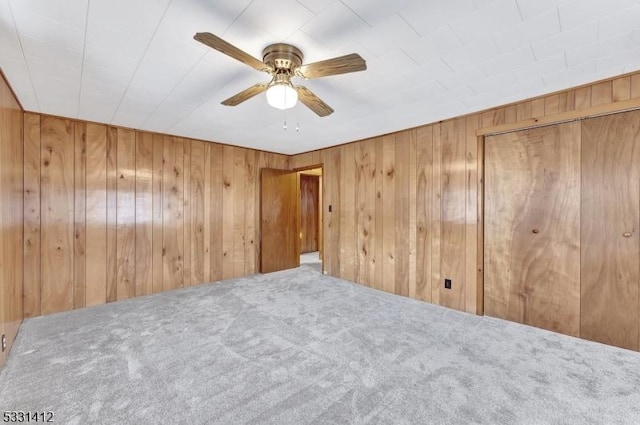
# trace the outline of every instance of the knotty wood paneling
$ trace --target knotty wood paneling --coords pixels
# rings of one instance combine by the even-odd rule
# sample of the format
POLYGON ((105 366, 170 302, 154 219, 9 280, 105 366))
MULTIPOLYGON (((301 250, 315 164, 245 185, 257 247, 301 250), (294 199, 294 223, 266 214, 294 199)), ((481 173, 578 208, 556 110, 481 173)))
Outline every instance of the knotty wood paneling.
POLYGON ((410 225, 410 175, 411 169, 410 165, 411 151, 410 135, 411 131, 405 131, 396 135, 395 152, 394 156, 395 166, 394 178, 395 182, 395 189, 392 189, 395 196, 395 240, 394 244, 395 250, 394 260, 395 270, 395 284, 394 293, 405 296, 409 295, 410 282, 409 281, 409 259, 411 248, 409 244, 411 230, 410 225))
POLYGON ((234 148, 233 169, 233 174, 232 178, 234 190, 232 192, 234 197, 232 214, 234 218, 234 226, 232 227, 233 245, 232 255, 233 267, 232 277, 245 276, 244 266, 245 246, 247 236, 245 232, 245 200, 247 195, 245 191, 245 150, 240 148, 234 148))
POLYGON ((135 274, 136 270, 136 231, 135 227, 136 221, 136 131, 117 128, 117 160, 116 207, 116 259, 117 268, 116 299, 123 299, 131 298, 136 296, 135 286, 136 280, 135 274))
POLYGON ((106 302, 112 302, 117 300, 118 272, 117 245, 117 183, 118 179, 117 170, 117 128, 113 127, 107 127, 106 150, 107 155, 106 168, 106 198, 107 202, 106 211, 106 296, 106 302))
MULTIPOLYGON (((31 191, 36 189, 38 184, 34 171, 38 167, 32 160, 25 164, 23 158, 24 145, 23 140, 24 113, 0 71, 0 243, 0 334, 6 336, 7 349, 0 353, 0 368, 4 365, 24 316, 23 305, 23 267, 33 267, 33 264, 25 264, 22 257, 26 254, 31 257, 37 254, 38 244, 31 245, 31 250, 23 252, 23 238, 33 238, 37 233, 37 226, 33 226, 33 221, 37 216, 37 212, 30 212, 28 208, 38 208, 31 193, 27 194, 26 190, 31 191), (24 216, 29 216, 29 227, 23 229, 24 216), (24 174, 29 174, 27 185, 25 190, 24 174), (30 200, 23 206, 23 195, 30 200)), ((37 137, 30 133, 28 151, 37 150, 37 137)), ((34 310, 33 295, 30 299, 29 309, 34 310)))
POLYGON ((163 196, 162 200, 163 212, 163 291, 183 287, 183 254, 182 250, 183 244, 183 192, 184 188, 183 159, 183 147, 179 140, 173 137, 167 136, 163 138, 163 196))
POLYGON ((192 237, 191 226, 192 215, 191 213, 192 207, 191 196, 191 148, 192 140, 182 138, 183 157, 183 208, 182 214, 183 218, 183 241, 182 239, 183 274, 182 285, 187 286, 191 285, 191 269, 192 265, 191 260, 192 255, 191 242, 192 237))
POLYGON ((355 144, 341 146, 341 173, 343 180, 343 185, 340 192, 340 227, 351 230, 340 234, 340 261, 341 273, 344 278, 348 280, 355 281, 356 271, 357 266, 356 255, 357 226, 356 221, 355 188, 356 184, 355 152, 355 144))
POLYGON ((73 278, 74 282, 74 309, 85 307, 86 303, 86 163, 87 159, 86 154, 86 122, 74 122, 75 147, 74 170, 74 274, 73 278))
POLYGON ((409 131, 409 137, 415 137, 415 143, 409 143, 409 155, 395 149, 396 140, 407 130, 339 146, 292 156, 290 160, 291 169, 323 165, 323 180, 328 205, 332 205, 335 212, 325 214, 323 226, 325 233, 325 271, 331 275, 356 281, 371 287, 400 293, 407 288, 396 284, 396 262, 408 257, 409 296, 473 313, 483 313, 483 250, 477 247, 483 244, 482 208, 483 142, 476 135, 492 134, 491 130, 516 131, 545 123, 550 124, 584 118, 580 111, 607 113, 638 107, 632 100, 640 98, 640 72, 499 107, 462 117, 425 125, 409 131), (356 178, 363 167, 362 155, 369 155, 371 165, 375 159, 375 203, 368 243, 373 250, 374 272, 368 275, 363 271, 363 231, 369 218, 361 212, 364 183, 356 178), (401 232, 396 240, 396 223, 401 230, 405 212, 402 206, 396 208, 396 199, 405 195, 408 190, 408 244, 404 243, 401 232), (407 170, 409 183, 396 185, 399 169, 407 170), (455 274, 452 291, 443 289, 443 278, 455 274), (387 174, 393 164, 393 177, 387 174), (357 188, 355 198, 350 188, 357 188), (398 210, 404 215, 397 218, 398 210))
POLYGON ((153 245, 153 185, 152 174, 154 157, 153 144, 153 134, 138 131, 136 135, 135 168, 135 296, 153 294, 153 254, 152 249, 153 245))
POLYGON ((205 251, 205 195, 204 191, 205 185, 205 142, 194 141, 191 145, 191 163, 190 184, 191 218, 190 222, 191 226, 191 251, 193 254, 191 260, 191 272, 189 278, 189 285, 205 281, 205 256, 208 256, 208 250, 205 251))
POLYGON ((426 126, 417 129, 417 146, 416 150, 417 164, 416 213, 416 228, 417 232, 416 249, 416 298, 426 301, 431 301, 431 218, 433 198, 433 177, 432 173, 433 157, 433 126, 426 126))
POLYGON ((301 235, 301 253, 305 253, 318 251, 318 236, 319 218, 318 214, 319 202, 319 192, 320 188, 318 176, 313 176, 307 175, 300 173, 300 197, 301 219, 301 226, 300 231, 301 235))
POLYGON ((583 120, 582 161, 581 296, 581 337, 634 350, 639 350, 639 324, 637 318, 639 313, 640 243, 640 111, 637 111, 583 120))
POLYGON ((257 269, 256 256, 256 224, 255 217, 260 206, 256 202, 256 194, 259 192, 257 184, 256 163, 256 151, 245 150, 244 190, 245 196, 243 197, 244 201, 244 275, 250 275, 256 273, 257 269))
POLYGON ((396 289, 395 261, 397 255, 395 247, 396 240, 395 235, 396 228, 395 224, 396 218, 396 165, 395 161, 396 149, 396 135, 383 136, 382 155, 382 195, 383 204, 382 208, 383 212, 382 217, 382 236, 381 240, 382 250, 382 289, 388 292, 394 293, 396 289))
POLYGON ((464 310, 465 289, 466 249, 465 231, 466 221, 465 217, 466 205, 466 119, 462 118, 443 123, 441 129, 441 168, 442 184, 441 227, 440 278, 438 282, 439 300, 440 304, 457 309, 464 310), (451 289, 446 289, 443 282, 447 278, 452 280, 451 289))
POLYGON ((42 256, 41 261, 42 272, 41 277, 41 314, 53 313, 73 309, 74 291, 74 126, 71 120, 46 116, 41 119, 41 249, 42 256))
POLYGON ((153 136, 153 158, 152 181, 152 239, 153 243, 152 248, 152 279, 153 293, 158 293, 163 291, 164 284, 163 279, 164 257, 163 228, 163 196, 164 184, 163 180, 164 146, 164 136, 155 134, 153 136))
POLYGON ((580 333, 580 123, 564 124, 487 137, 485 141, 485 285, 485 314, 576 336, 580 333))
POLYGON ((210 182, 211 193, 210 197, 211 203, 210 212, 211 210, 211 242, 211 275, 210 280, 214 281, 223 279, 223 263, 226 253, 223 248, 223 218, 225 211, 223 208, 223 193, 224 189, 223 170, 224 165, 223 156, 223 145, 212 145, 210 153, 211 169, 211 184, 210 182))
POLYGON ((87 306, 102 304, 107 301, 106 291, 107 287, 107 158, 107 128, 103 125, 88 123, 86 129, 87 162, 86 177, 86 212, 85 216, 86 224, 86 279, 85 302, 87 306))
POLYGON ((23 289, 24 297, 24 314, 25 318, 40 316, 40 294, 41 288, 40 281, 41 263, 40 210, 40 179, 41 175, 40 166, 40 116, 36 114, 24 113, 24 245, 24 285, 23 289))
POLYGON ((223 275, 223 263, 228 264, 228 278, 253 273, 257 270, 259 231, 257 202, 260 196, 258 175, 261 167, 289 168, 287 156, 211 143, 37 114, 25 114, 24 121, 26 131, 25 166, 20 157, 20 180, 24 169, 26 180, 25 205, 14 203, 27 218, 24 232, 25 242, 22 252, 32 261, 23 271, 31 278, 25 285, 24 303, 30 317, 55 311, 69 310, 221 279, 223 275), (225 232, 223 223, 232 226, 225 232), (228 245, 228 260, 224 254, 228 245))

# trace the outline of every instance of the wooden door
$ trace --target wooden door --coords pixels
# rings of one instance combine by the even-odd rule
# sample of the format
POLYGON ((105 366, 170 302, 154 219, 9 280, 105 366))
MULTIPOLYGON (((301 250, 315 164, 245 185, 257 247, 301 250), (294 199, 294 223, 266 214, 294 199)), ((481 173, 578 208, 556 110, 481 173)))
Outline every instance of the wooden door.
POLYGON ((300 210, 299 177, 297 173, 284 170, 262 168, 261 173, 261 251, 260 272, 265 273, 297 267, 300 265, 300 240, 299 236, 300 220, 300 210))
POLYGON ((584 120, 582 126, 582 177, 581 274, 582 278, 581 297, 581 334, 584 338, 635 350, 639 349, 639 318, 640 238, 640 112, 636 111, 584 120))
POLYGON ((580 123, 570 123, 486 137, 485 144, 485 314, 571 335, 578 336, 580 332, 580 123))
POLYGON ((319 180, 319 176, 300 174, 301 225, 300 237, 301 239, 301 253, 305 253, 318 251, 319 247, 319 193, 320 187, 319 180))

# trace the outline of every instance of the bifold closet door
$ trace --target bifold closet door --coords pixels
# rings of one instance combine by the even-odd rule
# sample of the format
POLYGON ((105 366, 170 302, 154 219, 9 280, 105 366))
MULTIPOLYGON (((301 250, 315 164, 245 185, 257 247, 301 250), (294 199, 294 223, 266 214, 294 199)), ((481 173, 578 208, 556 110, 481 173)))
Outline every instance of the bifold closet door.
POLYGON ((576 122, 485 137, 485 263, 484 292, 485 314, 571 335, 578 336, 580 329, 580 122, 576 122))
POLYGON ((639 300, 640 260, 640 155, 640 110, 584 120, 582 124, 582 164, 581 277, 581 337, 634 350, 639 350, 639 300))

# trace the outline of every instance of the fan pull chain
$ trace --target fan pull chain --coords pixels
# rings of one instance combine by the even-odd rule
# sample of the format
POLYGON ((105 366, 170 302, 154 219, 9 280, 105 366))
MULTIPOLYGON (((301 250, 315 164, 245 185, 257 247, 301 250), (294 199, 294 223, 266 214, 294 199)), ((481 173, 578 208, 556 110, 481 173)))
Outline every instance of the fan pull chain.
MULTIPOLYGON (((285 132, 287 129, 286 109, 283 110, 284 114, 284 118, 283 129, 285 132)), ((286 98, 286 92, 285 94, 285 100, 286 98)))

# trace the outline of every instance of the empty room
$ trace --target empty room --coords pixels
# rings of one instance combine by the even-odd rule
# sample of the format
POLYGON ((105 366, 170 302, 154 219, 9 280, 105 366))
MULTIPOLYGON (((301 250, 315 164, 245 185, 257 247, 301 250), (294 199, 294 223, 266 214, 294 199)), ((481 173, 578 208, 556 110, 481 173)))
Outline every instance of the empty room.
POLYGON ((486 424, 639 425, 640 419, 640 0, 0 0, 0 414, 2 423, 115 424, 486 424))

